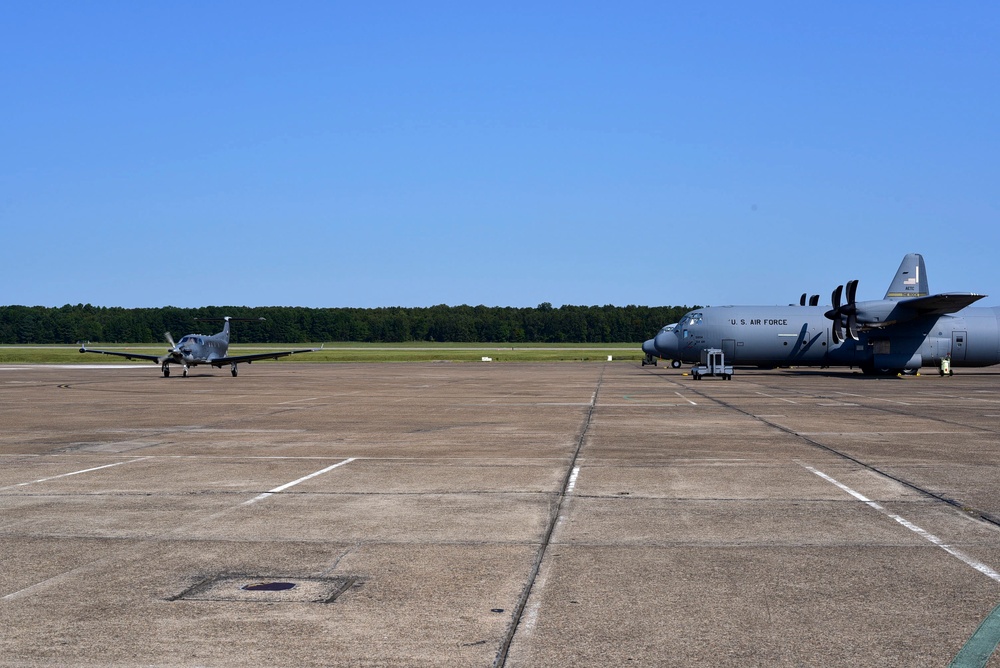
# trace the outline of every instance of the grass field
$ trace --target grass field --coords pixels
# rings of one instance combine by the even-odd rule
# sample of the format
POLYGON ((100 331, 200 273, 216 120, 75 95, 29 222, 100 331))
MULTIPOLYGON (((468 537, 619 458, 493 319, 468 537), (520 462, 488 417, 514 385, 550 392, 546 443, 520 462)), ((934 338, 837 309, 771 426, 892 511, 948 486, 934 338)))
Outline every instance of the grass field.
MULTIPOLYGON (((641 343, 629 344, 524 344, 512 346, 508 344, 455 344, 411 342, 395 344, 335 343, 325 345, 322 351, 282 358, 283 363, 296 362, 419 362, 430 361, 481 362, 483 357, 489 357, 495 362, 555 362, 606 361, 609 355, 616 361, 638 361, 642 359, 641 343)), ((0 364, 120 364, 129 362, 125 358, 111 355, 81 354, 76 346, 49 345, 37 346, 11 346, 0 346, 0 364)), ((235 344, 228 349, 231 355, 249 354, 271 350, 286 350, 319 347, 319 344, 235 344)), ((103 345, 90 343, 89 348, 157 355, 165 354, 167 344, 117 344, 103 345)))

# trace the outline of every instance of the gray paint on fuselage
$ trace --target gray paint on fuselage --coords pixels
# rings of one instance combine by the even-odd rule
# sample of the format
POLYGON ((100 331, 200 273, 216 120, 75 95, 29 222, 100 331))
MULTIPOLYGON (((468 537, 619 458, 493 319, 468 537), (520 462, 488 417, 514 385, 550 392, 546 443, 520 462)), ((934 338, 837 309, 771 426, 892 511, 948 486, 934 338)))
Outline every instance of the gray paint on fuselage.
POLYGON ((724 306, 703 308, 693 312, 680 321, 675 331, 679 346, 679 359, 688 362, 698 362, 701 349, 711 347, 722 348, 724 339, 734 340, 725 348, 732 348, 732 361, 737 364, 823 364, 829 352, 829 335, 823 308, 804 306, 724 306), (692 323, 690 315, 701 313, 701 318, 692 323))
POLYGON ((220 368, 224 364, 231 364, 232 375, 236 377, 238 364, 268 359, 276 359, 286 356, 320 350, 315 348, 283 351, 277 351, 230 356, 228 350, 230 339, 230 322, 234 319, 226 316, 222 332, 213 335, 195 334, 184 335, 175 345, 169 332, 164 334, 171 347, 165 355, 153 355, 130 352, 90 349, 86 347, 86 343, 82 343, 79 353, 94 353, 124 357, 128 359, 145 359, 160 364, 164 377, 169 376, 169 366, 173 364, 182 365, 186 377, 189 367, 205 364, 220 368))
POLYGON ((734 340, 732 359, 735 364, 758 366, 859 366, 870 363, 877 367, 894 368, 911 368, 937 365, 945 355, 951 355, 955 366, 985 366, 1000 363, 1000 307, 968 307, 954 314, 915 320, 860 332, 858 341, 847 339, 838 344, 833 343, 830 331, 830 320, 824 316, 827 307, 793 306, 723 306, 702 308, 685 315, 673 331, 658 333, 652 344, 662 357, 694 363, 698 362, 703 348, 722 348, 725 340, 734 340), (963 356, 956 355, 953 332, 962 332, 963 356))
POLYGON ((699 308, 686 314, 673 329, 665 328, 642 346, 645 353, 682 362, 698 362, 705 348, 721 348, 734 364, 765 366, 861 366, 866 372, 908 370, 938 364, 949 355, 954 366, 986 366, 1000 363, 1000 307, 973 307, 969 305, 986 296, 978 293, 952 293, 930 294, 924 261, 920 253, 905 254, 883 300, 856 301, 856 279, 833 290, 831 308, 815 306, 728 306, 699 308))

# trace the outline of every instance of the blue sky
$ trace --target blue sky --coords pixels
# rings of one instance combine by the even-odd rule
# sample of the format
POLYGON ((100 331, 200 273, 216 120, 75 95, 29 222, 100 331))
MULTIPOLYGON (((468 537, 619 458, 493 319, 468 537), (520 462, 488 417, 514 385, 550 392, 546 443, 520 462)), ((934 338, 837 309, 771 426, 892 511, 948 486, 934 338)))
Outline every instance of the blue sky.
POLYGON ((828 297, 836 284, 858 277, 860 298, 881 298, 904 253, 923 252, 932 290, 991 293, 982 304, 1000 304, 1000 282, 994 269, 1000 231, 1000 7, 989 3, 605 3, 395 3, 242 1, 205 3, 63 2, 12 3, 0 23, 0 230, 0 303, 54 306, 81 303, 108 306, 296 305, 357 307, 455 305, 789 303, 804 291, 828 297))

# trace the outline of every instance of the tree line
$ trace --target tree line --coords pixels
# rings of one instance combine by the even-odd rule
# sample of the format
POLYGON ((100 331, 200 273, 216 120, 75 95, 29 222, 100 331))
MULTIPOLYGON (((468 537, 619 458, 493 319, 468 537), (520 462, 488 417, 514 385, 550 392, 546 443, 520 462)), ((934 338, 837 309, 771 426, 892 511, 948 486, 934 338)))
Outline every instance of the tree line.
POLYGON ((114 343, 148 343, 164 341, 164 331, 178 336, 193 332, 208 334, 221 330, 221 323, 204 321, 228 317, 266 320, 238 322, 233 325, 233 340, 245 343, 295 343, 349 341, 382 343, 415 341, 523 343, 595 343, 638 342, 652 337, 663 325, 677 321, 690 308, 686 306, 560 306, 543 303, 533 308, 473 306, 453 306, 360 308, 259 307, 143 308, 100 307, 84 304, 56 307, 0 306, 0 344, 73 344, 79 341, 114 343))

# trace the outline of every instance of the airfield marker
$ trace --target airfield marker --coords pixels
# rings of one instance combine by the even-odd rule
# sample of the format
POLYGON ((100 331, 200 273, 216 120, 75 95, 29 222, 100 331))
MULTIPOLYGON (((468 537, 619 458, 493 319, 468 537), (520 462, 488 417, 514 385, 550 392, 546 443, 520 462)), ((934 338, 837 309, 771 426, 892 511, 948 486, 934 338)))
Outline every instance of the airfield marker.
POLYGON ((810 466, 802 464, 806 469, 834 485, 863 503, 887 516, 903 526, 957 558, 976 570, 997 582, 1000 582, 1000 573, 983 563, 978 561, 945 543, 943 540, 900 516, 891 512, 877 502, 871 500, 828 475, 810 466))
POLYGON ((283 491, 300 483, 354 461, 356 458, 352 457, 337 463, 293 481, 280 486, 259 495, 250 500, 246 501, 243 505, 249 505, 266 498, 272 495, 283 491))
POLYGON ((16 487, 23 486, 75 475, 86 473, 112 467, 136 461, 140 461, 149 457, 140 458, 114 463, 86 469, 58 475, 27 482, 18 483, 14 485, 0 489, 11 489, 16 487))

